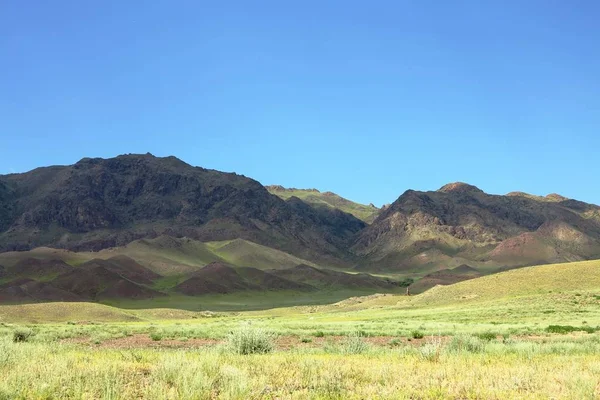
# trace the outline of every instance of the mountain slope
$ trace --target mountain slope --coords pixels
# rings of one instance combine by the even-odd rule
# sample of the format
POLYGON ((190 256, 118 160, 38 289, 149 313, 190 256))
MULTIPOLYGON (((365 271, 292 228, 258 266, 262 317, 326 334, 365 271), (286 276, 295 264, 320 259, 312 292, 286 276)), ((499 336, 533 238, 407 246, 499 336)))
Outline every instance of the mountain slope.
POLYGON ((326 260, 337 264, 349 256, 347 249, 350 238, 366 225, 361 221, 335 209, 319 210, 284 201, 272 195, 258 182, 240 175, 193 167, 174 157, 160 158, 148 155, 125 155, 109 159, 83 159, 74 165, 41 168, 25 173, 0 176, 0 251, 23 250, 41 246, 59 247, 74 250, 97 250, 124 245, 136 239, 156 237, 161 234, 173 236, 185 236, 204 241, 227 240, 241 238, 286 251, 304 258, 326 260))
POLYGON ((482 267, 486 269, 501 266, 510 266, 600 258, 600 207, 572 200, 563 200, 555 196, 551 200, 519 195, 503 196, 487 194, 473 186, 461 183, 447 185, 434 192, 407 191, 379 215, 373 223, 358 234, 352 248, 355 253, 363 257, 362 267, 403 271, 410 270, 423 259, 429 259, 428 271, 443 268, 451 261, 482 267))
POLYGON ((344 212, 351 214, 367 223, 371 223, 376 217, 380 210, 372 204, 368 205, 359 204, 346 199, 332 192, 321 192, 316 189, 307 189, 285 188, 279 185, 271 185, 266 187, 269 192, 286 200, 292 197, 297 197, 305 202, 317 207, 328 207, 338 209, 344 212))

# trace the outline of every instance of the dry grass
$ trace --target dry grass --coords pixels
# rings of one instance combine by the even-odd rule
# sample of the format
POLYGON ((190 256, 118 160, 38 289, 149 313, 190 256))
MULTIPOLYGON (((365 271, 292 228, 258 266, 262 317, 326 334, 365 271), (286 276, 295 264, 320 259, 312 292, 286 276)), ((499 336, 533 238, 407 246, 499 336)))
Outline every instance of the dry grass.
POLYGON ((597 346, 584 351, 584 344, 575 345, 567 354, 560 354, 559 348, 542 352, 542 347, 493 344, 489 349, 478 352, 461 351, 445 352, 436 357, 424 357, 421 349, 405 348, 393 351, 369 351, 358 354, 322 352, 284 352, 262 355, 240 355, 217 349, 189 351, 179 350, 86 350, 73 346, 2 342, 0 362, 0 399, 35 399, 39 398, 74 399, 247 399, 251 398, 282 399, 556 399, 593 399, 600 395, 600 357, 592 352, 597 346))

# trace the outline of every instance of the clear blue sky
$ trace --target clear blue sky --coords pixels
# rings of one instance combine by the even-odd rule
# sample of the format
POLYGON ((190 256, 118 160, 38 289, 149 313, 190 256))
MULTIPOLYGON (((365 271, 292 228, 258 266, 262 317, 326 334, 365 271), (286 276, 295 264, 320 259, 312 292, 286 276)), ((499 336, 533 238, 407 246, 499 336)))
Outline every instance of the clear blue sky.
POLYGON ((554 0, 534 1, 212 1, 22 1, 0 2, 0 174, 53 164, 70 164, 86 156, 109 157, 129 152, 176 156, 194 165, 240 173, 268 184, 331 190, 358 202, 389 203, 407 189, 433 190, 450 181, 466 181, 494 194, 518 190, 539 194, 556 193, 600 204, 600 1, 554 0))

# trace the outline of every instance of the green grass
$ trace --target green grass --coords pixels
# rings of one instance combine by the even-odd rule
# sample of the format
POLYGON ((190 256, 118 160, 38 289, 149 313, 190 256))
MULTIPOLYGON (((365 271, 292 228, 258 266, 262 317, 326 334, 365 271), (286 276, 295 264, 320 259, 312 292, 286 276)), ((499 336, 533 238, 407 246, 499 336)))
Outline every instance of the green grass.
POLYGON ((600 397, 600 261, 520 269, 439 288, 416 296, 374 295, 347 298, 351 293, 310 293, 310 299, 299 297, 301 293, 247 293, 225 296, 177 297, 119 304, 122 308, 90 303, 64 303, 0 306, 0 398, 111 398, 115 399, 258 398, 406 398, 435 399, 449 398, 522 399, 541 398, 590 399, 600 397), (138 335, 153 345, 130 349, 112 348, 113 342, 138 335), (254 344, 266 338, 265 354, 250 354, 254 344), (16 331, 32 332, 26 342, 12 342, 16 331), (295 338, 291 348, 278 348, 277 339, 295 338), (249 327, 260 335, 239 335, 239 327, 249 327), (182 350, 165 347, 174 341, 191 346, 182 350), (213 340, 209 346, 194 347, 194 340, 213 340))

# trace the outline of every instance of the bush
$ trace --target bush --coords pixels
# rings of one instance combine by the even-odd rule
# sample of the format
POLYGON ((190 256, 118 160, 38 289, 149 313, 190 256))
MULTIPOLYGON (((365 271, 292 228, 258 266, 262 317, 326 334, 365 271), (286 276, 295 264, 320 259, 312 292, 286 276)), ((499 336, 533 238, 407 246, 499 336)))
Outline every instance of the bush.
POLYGON ((443 347, 443 340, 441 336, 431 336, 424 345, 418 348, 418 353, 420 357, 428 361, 435 362, 439 361, 443 347))
POLYGON ((253 328, 250 326, 244 326, 230 333, 227 339, 227 346, 229 350, 237 354, 247 355, 248 354, 263 354, 272 352, 274 348, 274 335, 259 328, 253 328))
POLYGON ((416 330, 411 332, 411 337, 415 339, 421 339, 425 336, 424 335, 421 331, 416 330))
POLYGON ((148 336, 154 341, 158 341, 162 340, 163 336, 161 332, 153 332, 148 336))
POLYGON ((33 332, 31 329, 25 328, 20 328, 22 329, 18 329, 13 332, 13 342, 17 343, 20 342, 27 342, 31 336, 32 336, 33 332))
POLYGON ((301 341, 301 343, 312 343, 312 339, 308 338, 302 338, 301 341))
POLYGON ((314 334, 315 337, 324 337, 325 335, 326 334, 322 331, 316 331, 314 334))
POLYGON ((369 345, 363 340, 363 336, 362 332, 358 331, 348 336, 348 338, 343 342, 342 352, 346 354, 360 354, 365 352, 369 349, 369 345))
POLYGON ((599 329, 589 326, 579 327, 564 325, 550 325, 545 329, 547 333, 552 333, 565 334, 578 331, 584 331, 588 333, 594 333, 599 329))
POLYGON ((481 333, 474 335, 478 338, 485 341, 489 341, 488 342, 496 339, 497 335, 495 333, 491 332, 483 332, 485 333, 481 333))
POLYGON ((475 336, 464 334, 466 335, 462 335, 454 336, 447 346, 447 349, 452 352, 466 352, 475 353, 483 351, 485 346, 482 340, 475 336))
POLYGON ((428 361, 434 362, 439 360, 440 354, 441 349, 435 345, 431 343, 427 343, 422 346, 418 348, 418 353, 421 358, 428 361))

